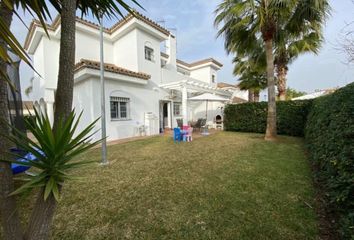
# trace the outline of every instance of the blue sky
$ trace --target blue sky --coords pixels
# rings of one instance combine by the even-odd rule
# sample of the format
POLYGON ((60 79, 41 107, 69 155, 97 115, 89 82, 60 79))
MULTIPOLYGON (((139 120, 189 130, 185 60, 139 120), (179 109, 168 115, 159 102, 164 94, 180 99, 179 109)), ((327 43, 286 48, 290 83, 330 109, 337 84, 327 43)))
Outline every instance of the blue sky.
MULTIPOLYGON (((231 83, 237 83, 237 78, 232 75, 232 56, 227 56, 224 50, 222 38, 216 38, 217 29, 213 26, 214 16, 214 10, 221 0, 162 0, 158 1, 154 0, 140 0, 141 5, 147 10, 141 12, 156 21, 160 21, 167 28, 176 29, 178 58, 185 61, 193 61, 204 58, 213 57, 225 65, 219 73, 219 81, 231 83)), ((345 63, 345 55, 338 48, 338 43, 344 27, 348 23, 354 21, 354 3, 350 0, 330 0, 332 10, 332 14, 326 24, 324 33, 326 40, 318 56, 307 54, 300 57, 290 66, 288 77, 288 85, 296 89, 308 92, 311 92, 317 89, 322 89, 342 86, 354 81, 354 67, 345 63)), ((12 25, 12 28, 16 36, 23 42, 27 32, 26 28, 19 20, 15 18, 12 25)), ((26 66, 21 67, 22 86, 23 90, 27 85, 33 73, 26 66)), ((32 18, 28 13, 23 17, 28 26, 32 18)), ((109 27, 114 24, 114 20, 106 20, 105 25, 109 27)))

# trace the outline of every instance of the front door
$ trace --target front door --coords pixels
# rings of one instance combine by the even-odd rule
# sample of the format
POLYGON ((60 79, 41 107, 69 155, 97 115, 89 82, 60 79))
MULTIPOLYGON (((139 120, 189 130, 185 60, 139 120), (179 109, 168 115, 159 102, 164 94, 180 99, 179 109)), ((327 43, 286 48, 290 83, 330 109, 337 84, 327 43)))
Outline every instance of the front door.
POLYGON ((164 132, 164 129, 169 128, 171 128, 171 102, 165 101, 160 101, 160 131, 161 133, 164 132))

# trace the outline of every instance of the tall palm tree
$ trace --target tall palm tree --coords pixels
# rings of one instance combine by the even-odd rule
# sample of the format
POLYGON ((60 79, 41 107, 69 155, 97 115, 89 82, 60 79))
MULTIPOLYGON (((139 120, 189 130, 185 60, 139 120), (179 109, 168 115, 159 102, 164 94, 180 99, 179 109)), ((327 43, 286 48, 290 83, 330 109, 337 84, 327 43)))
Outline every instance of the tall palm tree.
POLYGON ((307 33, 299 36, 293 36, 290 34, 286 34, 286 29, 277 34, 277 38, 275 42, 275 59, 274 61, 276 70, 277 78, 278 99, 282 101, 286 100, 287 80, 287 75, 290 64, 295 60, 302 54, 307 53, 313 53, 318 54, 320 48, 323 41, 322 34, 322 29, 309 29, 307 33))
POLYGON ((274 43, 277 34, 284 28, 288 29, 288 34, 292 34, 297 35, 301 34, 305 26, 309 24, 314 28, 320 29, 329 10, 328 0, 314 0, 312 1, 302 0, 225 0, 216 9, 216 14, 215 25, 223 24, 218 33, 218 36, 223 35, 225 38, 225 47, 228 52, 239 53, 244 54, 248 52, 252 52, 253 47, 257 45, 260 38, 263 42, 264 50, 266 54, 267 72, 268 96, 268 106, 267 125, 265 139, 270 141, 277 137, 276 126, 275 82, 274 73, 274 43))
MULTIPOLYGON (((235 76, 239 76, 238 82, 240 82, 238 86, 239 86, 241 90, 249 90, 249 102, 259 102, 260 91, 265 89, 267 86, 266 65, 261 59, 256 60, 251 58, 243 58, 235 57, 233 61, 235 65, 233 73, 235 76)), ((261 58, 263 56, 258 57, 261 58)))
POLYGON ((241 76, 239 79, 240 82, 238 86, 239 86, 241 90, 247 90, 252 92, 253 98, 253 102, 259 102, 260 98, 260 92, 267 87, 267 80, 266 75, 262 74, 253 73, 249 73, 241 76))

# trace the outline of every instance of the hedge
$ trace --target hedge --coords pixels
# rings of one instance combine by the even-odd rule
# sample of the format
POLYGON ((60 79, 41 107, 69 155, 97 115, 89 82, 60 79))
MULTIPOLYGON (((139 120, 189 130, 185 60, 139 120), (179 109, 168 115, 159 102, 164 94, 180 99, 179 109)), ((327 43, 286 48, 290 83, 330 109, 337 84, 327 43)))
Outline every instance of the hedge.
POLYGON ((354 83, 338 90, 333 94, 314 100, 312 109, 309 114, 305 132, 305 136, 311 160, 317 168, 315 177, 323 186, 329 201, 330 206, 335 212, 339 219, 339 227, 342 239, 354 239, 354 83))
MULTIPOLYGON (((277 128, 279 134, 295 136, 305 136, 310 160, 314 165, 316 181, 320 183, 323 188, 324 194, 327 198, 328 205, 338 219, 336 226, 341 236, 341 239, 354 239, 354 82, 330 95, 307 101, 297 101, 277 102, 277 128)), ((224 123, 226 130, 233 131, 264 133, 266 128, 267 102, 261 103, 248 103, 236 105, 227 105, 225 109, 224 123)))
MULTIPOLYGON (((267 102, 261 102, 259 103, 248 103, 233 105, 226 105, 224 113, 224 124, 225 130, 232 131, 250 132, 261 133, 265 133, 267 117, 267 102)), ((293 136, 304 136, 304 130, 308 113, 310 109, 312 101, 310 99, 305 101, 287 101, 277 102, 277 128, 278 134, 281 134, 293 136)))

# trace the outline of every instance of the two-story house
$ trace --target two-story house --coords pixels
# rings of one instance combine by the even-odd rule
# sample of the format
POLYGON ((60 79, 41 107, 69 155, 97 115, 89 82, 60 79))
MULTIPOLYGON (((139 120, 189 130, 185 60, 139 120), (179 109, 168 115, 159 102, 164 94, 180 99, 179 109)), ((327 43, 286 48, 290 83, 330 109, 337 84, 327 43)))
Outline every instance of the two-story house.
MULTIPOLYGON (((218 88, 218 77, 217 72, 223 65, 212 58, 190 63, 178 60, 176 56, 176 37, 169 31, 141 14, 137 12, 135 16, 129 15, 110 28, 104 28, 104 70, 106 105, 106 121, 108 139, 112 140, 137 136, 143 125, 149 135, 157 134, 165 128, 174 128, 177 124, 176 119, 181 118, 185 123, 204 116, 205 110, 205 103, 188 101, 188 97, 207 92, 230 98, 233 93, 230 89, 218 88), (165 52, 160 51, 165 48, 165 52)), ((74 82, 74 97, 73 106, 77 112, 83 111, 81 128, 85 126, 101 116, 100 101, 100 43, 99 26, 91 22, 77 18, 76 23, 76 62, 74 82)), ((35 76, 33 83, 33 100, 42 103, 51 119, 53 115, 54 99, 57 83, 60 41, 60 18, 58 17, 48 27, 49 38, 38 21, 32 21, 25 43, 25 47, 29 54, 33 55, 33 63, 40 76, 35 76)), ((212 124, 216 114, 221 114, 221 110, 224 103, 216 102, 210 102, 209 109, 213 114, 208 115, 208 123, 212 124)))

